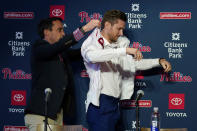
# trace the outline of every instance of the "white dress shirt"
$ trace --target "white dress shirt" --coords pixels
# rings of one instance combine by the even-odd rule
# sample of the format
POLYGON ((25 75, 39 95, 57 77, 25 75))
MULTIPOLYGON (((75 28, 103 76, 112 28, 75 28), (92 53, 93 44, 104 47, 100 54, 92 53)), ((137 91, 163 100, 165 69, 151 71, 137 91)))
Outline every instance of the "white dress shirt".
POLYGON ((85 66, 89 75, 90 81, 89 86, 89 90, 87 96, 86 111, 90 103, 95 104, 93 105, 99 106, 99 98, 101 93, 110 96, 117 98, 124 99, 128 99, 132 96, 134 89, 134 79, 136 70, 144 70, 152 68, 160 65, 159 63, 159 59, 143 59, 139 61, 134 60, 132 55, 126 55, 126 49, 129 45, 130 41, 124 36, 119 37, 116 43, 109 43, 100 33, 100 31, 97 27, 84 42, 82 45, 81 50, 82 58, 83 56, 85 66), (103 42, 99 42, 99 38, 103 38, 103 42), (100 44, 103 43, 103 47, 102 44, 100 44))

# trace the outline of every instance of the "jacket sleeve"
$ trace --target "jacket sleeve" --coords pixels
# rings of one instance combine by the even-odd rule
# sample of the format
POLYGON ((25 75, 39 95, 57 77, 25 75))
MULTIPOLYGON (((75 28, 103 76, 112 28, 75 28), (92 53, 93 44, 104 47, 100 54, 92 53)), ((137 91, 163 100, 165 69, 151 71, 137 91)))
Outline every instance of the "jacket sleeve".
POLYGON ((43 40, 39 41, 41 42, 36 42, 33 47, 33 50, 32 50, 36 59, 46 59, 58 54, 67 49, 71 46, 77 43, 77 42, 74 37, 72 33, 71 35, 67 35, 65 36, 57 42, 53 44, 49 44, 47 41, 43 40))
POLYGON ((142 59, 139 61, 135 61, 134 59, 135 65, 136 70, 145 70, 150 69, 155 67, 160 66, 159 61, 159 59, 142 59))
POLYGON ((95 39, 94 41, 92 37, 88 37, 84 42, 81 49, 81 53, 83 57, 83 58, 86 62, 90 62, 94 63, 99 62, 103 62, 111 60, 113 58, 114 58, 126 55, 126 48, 110 49, 102 49, 102 46, 97 43, 95 39))
POLYGON ((80 48, 78 49, 70 49, 72 48, 68 49, 68 50, 63 52, 62 56, 64 57, 65 55, 68 56, 69 60, 72 61, 76 61, 81 59, 81 55, 80 48))

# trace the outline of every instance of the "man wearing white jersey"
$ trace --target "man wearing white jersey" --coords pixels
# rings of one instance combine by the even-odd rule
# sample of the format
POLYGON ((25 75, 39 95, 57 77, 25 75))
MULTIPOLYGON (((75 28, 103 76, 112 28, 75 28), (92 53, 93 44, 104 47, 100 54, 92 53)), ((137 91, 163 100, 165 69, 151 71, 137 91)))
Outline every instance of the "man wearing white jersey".
POLYGON ((105 13, 102 21, 101 26, 102 30, 96 28, 88 38, 84 42, 82 46, 81 51, 87 71, 89 75, 90 81, 89 86, 89 90, 87 96, 87 102, 86 106, 87 114, 87 119, 89 126, 89 131, 115 131, 115 127, 120 116, 119 110, 118 103, 120 99, 128 99, 132 96, 134 89, 134 82, 135 72, 138 70, 144 70, 159 66, 163 67, 165 72, 171 71, 171 64, 164 59, 142 59, 142 55, 140 51, 134 48, 130 48, 129 45, 130 41, 123 35, 123 31, 125 28, 125 24, 127 19, 125 13, 118 10, 110 10, 105 13))

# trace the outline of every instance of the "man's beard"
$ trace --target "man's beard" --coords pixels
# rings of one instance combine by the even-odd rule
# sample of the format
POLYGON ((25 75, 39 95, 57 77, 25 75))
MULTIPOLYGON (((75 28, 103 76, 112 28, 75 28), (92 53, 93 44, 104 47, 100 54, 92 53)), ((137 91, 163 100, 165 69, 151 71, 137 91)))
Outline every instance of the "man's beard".
POLYGON ((117 42, 118 38, 116 40, 115 37, 111 36, 110 39, 111 37, 110 41, 113 43, 117 42))

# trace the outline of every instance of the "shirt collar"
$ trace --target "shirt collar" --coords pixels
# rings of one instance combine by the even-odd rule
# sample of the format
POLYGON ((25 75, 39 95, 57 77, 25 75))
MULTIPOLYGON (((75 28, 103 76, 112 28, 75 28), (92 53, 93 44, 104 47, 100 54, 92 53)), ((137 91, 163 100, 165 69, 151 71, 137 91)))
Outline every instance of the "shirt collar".
POLYGON ((117 48, 118 47, 118 43, 117 42, 113 43, 109 43, 107 39, 105 39, 101 34, 101 36, 104 40, 104 47, 107 46, 113 48, 117 48))

